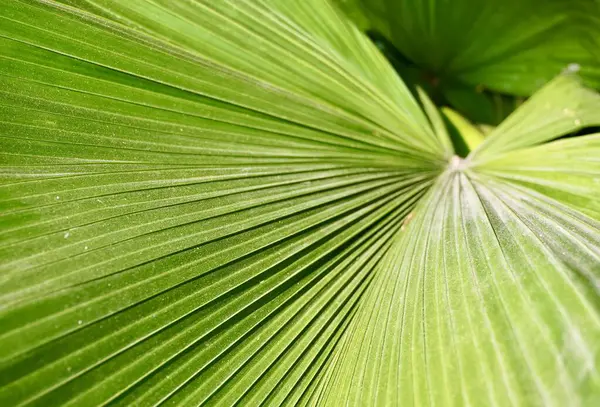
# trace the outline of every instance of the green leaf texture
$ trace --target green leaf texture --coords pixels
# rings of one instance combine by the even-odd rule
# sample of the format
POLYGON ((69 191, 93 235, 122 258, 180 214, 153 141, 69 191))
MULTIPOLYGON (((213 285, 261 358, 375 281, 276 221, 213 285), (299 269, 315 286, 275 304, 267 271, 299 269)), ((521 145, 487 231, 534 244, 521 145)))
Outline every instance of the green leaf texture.
POLYGON ((372 43, 327 0, 258 0, 226 1, 118 0, 4 1, 0 23, 0 406, 307 405, 391 406, 400 405, 592 405, 600 395, 597 353, 600 345, 600 205, 600 134, 545 143, 585 126, 600 125, 599 95, 585 88, 571 75, 559 77, 494 130, 464 161, 455 157, 441 115, 423 92, 417 102, 372 43))
MULTIPOLYGON (((572 198, 572 205, 564 204, 520 183, 509 174, 475 165, 472 169, 449 168, 419 204, 410 225, 402 232, 378 267, 375 279, 361 303, 361 308, 333 354, 336 359, 321 387, 317 405, 498 405, 596 405, 600 400, 600 375, 598 371, 598 353, 600 349, 600 321, 598 317, 598 290, 600 279, 600 223, 573 209, 588 203, 564 187, 561 199, 572 198)), ((581 164, 577 169, 597 181, 600 168, 598 160, 600 135, 589 138, 587 151, 559 141, 561 155, 570 154, 560 165, 595 154, 595 162, 581 164)), ((545 183, 564 174, 529 176, 529 182, 545 183)), ((577 192, 597 197, 599 192, 597 185, 586 184, 577 192)), ((537 147, 527 152, 528 156, 544 155, 546 148, 537 147)), ((568 173, 572 170, 555 166, 553 171, 568 173)), ((545 171, 531 163, 529 170, 545 171)))

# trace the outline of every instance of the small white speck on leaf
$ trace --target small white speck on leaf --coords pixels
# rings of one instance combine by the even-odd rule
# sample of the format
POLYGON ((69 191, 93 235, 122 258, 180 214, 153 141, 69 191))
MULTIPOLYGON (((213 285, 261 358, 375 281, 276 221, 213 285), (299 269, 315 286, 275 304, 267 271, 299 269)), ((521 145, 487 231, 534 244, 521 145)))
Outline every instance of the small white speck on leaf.
POLYGON ((65 232, 63 236, 65 239, 69 238, 70 234, 69 232, 65 232))
POLYGON ((574 73, 579 72, 581 68, 580 64, 576 63, 571 63, 567 65, 566 70, 568 72, 574 73))
POLYGON ((413 211, 409 213, 403 221, 401 226, 400 230, 403 231, 409 223, 410 223, 414 216, 414 211, 413 211))
POLYGON ((81 325, 82 324, 82 320, 78 320, 78 325, 81 325))

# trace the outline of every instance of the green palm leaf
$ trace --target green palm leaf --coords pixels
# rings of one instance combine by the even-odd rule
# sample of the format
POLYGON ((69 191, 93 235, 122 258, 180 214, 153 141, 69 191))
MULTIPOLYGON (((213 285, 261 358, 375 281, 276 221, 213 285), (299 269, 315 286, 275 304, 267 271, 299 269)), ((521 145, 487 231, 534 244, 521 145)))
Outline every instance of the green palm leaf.
POLYGON ((453 1, 439 0, 337 0, 355 20, 359 21, 363 29, 374 29, 391 40, 404 55, 423 69, 445 81, 456 80, 474 86, 484 86, 495 91, 524 96, 528 96, 556 75, 566 68, 580 70, 582 75, 590 86, 600 88, 600 72, 596 42, 600 39, 597 22, 600 12, 600 4, 595 0, 490 0, 484 1, 462 0, 453 1))
POLYGON ((7 1, 0 16, 0 180, 0 405, 338 405, 457 404, 592 404, 600 395, 597 355, 600 338, 598 279, 600 259, 600 208, 593 198, 600 195, 600 135, 547 142, 583 127, 600 124, 600 96, 571 76, 560 76, 498 127, 464 160, 455 157, 442 117, 424 93, 417 102, 371 42, 326 0, 197 1, 133 0, 7 1))
POLYGON ((596 0, 428 0, 337 0, 338 4, 373 38, 409 86, 420 86, 427 90, 437 103, 451 106, 472 121, 496 126, 521 104, 524 97, 529 96, 562 71, 579 71, 587 85, 600 89, 600 27, 600 3, 596 0))

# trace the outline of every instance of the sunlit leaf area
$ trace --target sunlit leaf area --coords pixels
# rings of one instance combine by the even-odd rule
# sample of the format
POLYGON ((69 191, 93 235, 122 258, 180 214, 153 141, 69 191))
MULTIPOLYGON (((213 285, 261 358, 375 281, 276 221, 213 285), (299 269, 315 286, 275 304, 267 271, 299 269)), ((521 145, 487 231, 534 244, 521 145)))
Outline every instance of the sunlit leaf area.
POLYGON ((481 407, 528 406, 600 407, 600 4, 599 0, 1 0, 0 5, 0 406, 154 406, 481 407))

